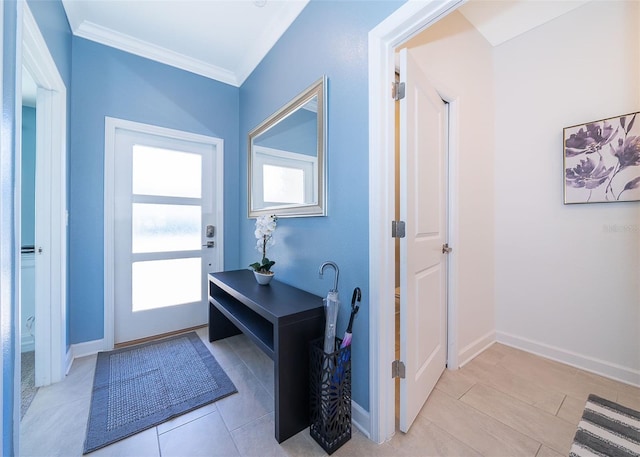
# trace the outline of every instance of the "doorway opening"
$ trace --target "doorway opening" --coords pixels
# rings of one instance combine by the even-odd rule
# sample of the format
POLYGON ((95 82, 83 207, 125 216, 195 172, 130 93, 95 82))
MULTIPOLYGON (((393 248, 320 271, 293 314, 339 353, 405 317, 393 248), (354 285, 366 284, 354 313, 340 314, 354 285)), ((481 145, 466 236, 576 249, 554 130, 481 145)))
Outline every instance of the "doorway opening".
POLYGON ((33 333, 35 386, 43 386, 60 381, 65 376, 67 355, 66 338, 67 234, 66 175, 66 135, 67 105, 66 88, 35 20, 26 2, 23 6, 23 18, 22 65, 17 72, 20 78, 23 69, 32 79, 35 90, 35 172, 33 236, 34 272, 33 314, 26 316, 25 327, 27 332, 33 333))
MULTIPOLYGON (((395 432, 395 381, 389 376, 390 366, 395 359, 395 318, 395 273, 395 243, 391 237, 390 221, 395 220, 395 200, 388 197, 395 193, 395 125, 394 121, 395 103, 389 92, 395 78, 395 52, 413 36, 456 9, 464 1, 460 0, 448 0, 443 2, 424 4, 406 3, 369 33, 369 108, 370 112, 369 135, 369 182, 375 182, 379 185, 370 188, 369 213, 370 226, 369 237, 370 250, 378 253, 375 259, 370 260, 369 278, 371 301, 370 328, 370 398, 369 437, 379 444, 391 438, 395 432)), ((457 366, 456 329, 456 270, 451 262, 449 268, 452 274, 449 280, 447 322, 449 367, 457 366)), ((456 219, 457 197, 454 190, 450 195, 451 216, 450 223, 455 227, 456 219)), ((455 246, 457 234, 455 228, 450 232, 449 242, 455 246)), ((452 103, 450 109, 450 118, 456 122, 456 105, 452 103)), ((452 141, 448 146, 454 156, 457 145, 452 141)), ((455 158, 451 157, 451 165, 455 168, 455 158)), ((451 102, 456 98, 447 96, 447 100, 451 102)), ((455 138, 456 132, 450 132, 450 137, 455 138)), ((450 187, 455 190, 455 183, 451 183, 450 187)))
POLYGON ((20 210, 21 244, 20 265, 20 338, 21 380, 21 418, 24 416, 38 389, 35 383, 35 296, 36 291, 35 270, 35 172, 36 150, 36 107, 37 87, 27 70, 23 67, 22 80, 22 116, 20 166, 21 172, 20 199, 21 203, 20 210))

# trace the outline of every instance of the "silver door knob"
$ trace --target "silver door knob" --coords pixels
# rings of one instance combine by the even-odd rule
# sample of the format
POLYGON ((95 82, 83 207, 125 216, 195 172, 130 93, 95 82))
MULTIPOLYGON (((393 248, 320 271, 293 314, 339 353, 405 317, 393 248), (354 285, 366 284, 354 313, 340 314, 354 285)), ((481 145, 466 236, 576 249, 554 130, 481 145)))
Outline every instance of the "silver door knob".
POLYGON ((207 243, 203 245, 202 246, 202 247, 213 248, 215 244, 214 241, 207 241, 207 243))

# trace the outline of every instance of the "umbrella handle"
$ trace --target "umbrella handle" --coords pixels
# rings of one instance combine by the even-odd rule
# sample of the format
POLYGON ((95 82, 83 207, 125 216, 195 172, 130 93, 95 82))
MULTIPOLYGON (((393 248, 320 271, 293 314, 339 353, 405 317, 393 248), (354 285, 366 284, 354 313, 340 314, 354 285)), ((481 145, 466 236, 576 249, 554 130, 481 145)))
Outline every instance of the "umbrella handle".
MULTIPOLYGON (((353 311, 356 300, 359 302, 361 301, 361 289, 358 287, 356 287, 353 292, 351 304, 353 311)), ((360 308, 358 307, 360 306, 356 307, 356 308, 360 308)), ((357 309, 356 310, 357 313, 357 309)))
POLYGON ((355 306, 356 300, 359 302, 361 301, 361 289, 358 287, 356 287, 353 292, 351 304, 352 310, 350 317, 349 324, 348 322, 347 332, 352 333, 352 329, 353 321, 355 316, 359 310, 359 305, 355 306))

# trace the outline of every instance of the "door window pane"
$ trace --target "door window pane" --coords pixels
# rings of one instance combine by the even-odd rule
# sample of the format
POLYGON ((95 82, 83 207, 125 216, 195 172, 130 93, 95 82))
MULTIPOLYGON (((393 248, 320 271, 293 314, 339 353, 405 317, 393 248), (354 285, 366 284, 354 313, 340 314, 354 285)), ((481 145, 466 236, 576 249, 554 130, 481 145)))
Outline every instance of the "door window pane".
POLYGON ((132 311, 134 312, 202 301, 201 270, 201 258, 187 258, 185 259, 160 260, 136 262, 132 263, 132 311))
POLYGON ((132 249, 133 253, 163 252, 193 250, 201 250, 201 206, 186 205, 133 203, 132 208, 132 249))
POLYGON ((194 198, 201 198, 202 156, 196 154, 157 148, 135 144, 133 148, 133 175, 132 188, 134 194, 194 198))

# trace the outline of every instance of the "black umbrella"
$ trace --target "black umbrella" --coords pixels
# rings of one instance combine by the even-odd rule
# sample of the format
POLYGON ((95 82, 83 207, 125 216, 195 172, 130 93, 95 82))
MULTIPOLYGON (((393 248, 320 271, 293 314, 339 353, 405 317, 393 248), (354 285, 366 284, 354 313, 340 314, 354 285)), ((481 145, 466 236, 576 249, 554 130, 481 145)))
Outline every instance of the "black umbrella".
POLYGON ((356 304, 356 300, 359 304, 361 300, 361 291, 359 287, 356 287, 353 292, 351 306, 352 309, 347 329, 340 346, 340 351, 338 355, 336 371, 332 379, 333 386, 337 386, 341 384, 344 374, 346 364, 350 362, 351 350, 349 347, 351 345, 352 337, 352 329, 354 318, 358 311, 360 306, 356 304))
POLYGON ((352 329, 354 318, 359 310, 359 305, 355 306, 356 300, 359 304, 361 301, 361 291, 359 287, 356 287, 353 292, 351 306, 351 313, 348 325, 343 339, 341 344, 341 348, 347 347, 351 344, 352 338, 352 329))

